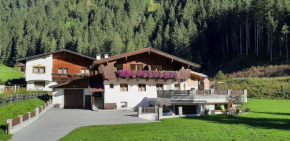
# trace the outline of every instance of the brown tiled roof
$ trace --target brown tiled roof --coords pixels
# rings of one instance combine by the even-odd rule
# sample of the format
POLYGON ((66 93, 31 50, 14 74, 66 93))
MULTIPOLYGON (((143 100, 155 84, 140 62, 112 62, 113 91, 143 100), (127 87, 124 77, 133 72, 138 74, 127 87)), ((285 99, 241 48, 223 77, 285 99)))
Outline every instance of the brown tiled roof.
POLYGON ((21 63, 19 63, 15 66, 20 67, 25 67, 25 64, 21 63))
POLYGON ((152 53, 150 52, 157 54, 174 60, 191 66, 196 67, 200 67, 200 65, 186 60, 169 54, 152 48, 151 47, 147 47, 149 48, 146 48, 139 50, 126 53, 122 54, 107 58, 101 59, 103 60, 98 60, 94 61, 94 64, 92 65, 98 65, 104 63, 113 61, 123 58, 139 54, 148 52, 152 53))
POLYGON ((95 58, 85 55, 75 52, 65 49, 61 49, 63 50, 60 50, 52 52, 40 54, 27 57, 21 58, 16 61, 21 62, 25 62, 27 60, 40 57, 45 56, 52 54, 63 52, 67 52, 73 54, 84 57, 85 58, 92 60, 95 60, 95 58))

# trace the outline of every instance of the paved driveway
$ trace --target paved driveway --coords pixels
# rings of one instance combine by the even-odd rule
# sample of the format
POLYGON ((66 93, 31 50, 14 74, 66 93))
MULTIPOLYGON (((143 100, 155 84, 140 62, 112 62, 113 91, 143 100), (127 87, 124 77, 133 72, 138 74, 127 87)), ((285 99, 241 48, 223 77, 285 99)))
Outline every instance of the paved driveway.
POLYGON ((53 141, 57 140, 61 138, 76 128, 84 126, 95 125, 120 124, 137 123, 147 123, 152 121, 140 119, 135 116, 137 112, 125 111, 116 110, 108 111, 100 111, 98 112, 89 110, 73 109, 51 109, 45 113, 42 117, 30 125, 25 128, 14 134, 11 140, 14 141, 53 141))

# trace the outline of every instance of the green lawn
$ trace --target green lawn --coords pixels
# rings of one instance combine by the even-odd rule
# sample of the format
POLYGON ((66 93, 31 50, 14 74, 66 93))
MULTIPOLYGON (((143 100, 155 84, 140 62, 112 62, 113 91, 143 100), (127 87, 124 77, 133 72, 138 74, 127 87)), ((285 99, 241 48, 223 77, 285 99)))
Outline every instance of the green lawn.
POLYGON ((45 102, 44 101, 37 99, 32 99, 34 100, 29 100, 16 103, 0 106, 0 141, 5 140, 6 140, 10 139, 12 135, 7 135, 4 131, 6 126, 6 120, 10 118, 16 118, 18 115, 25 114, 25 113, 33 111, 36 107, 41 105, 45 102))
POLYGON ((6 80, 13 79, 24 78, 24 74, 20 72, 20 70, 13 68, 11 68, 3 64, 0 64, 0 80, 3 82, 8 81, 6 80))
POLYGON ((290 101, 286 100, 271 100, 249 99, 248 105, 251 110, 249 114, 244 114, 239 117, 232 117, 220 115, 207 116, 184 118, 165 119, 161 122, 141 124, 113 125, 101 126, 94 126, 84 127, 76 129, 60 140, 138 140, 290 140, 290 101))

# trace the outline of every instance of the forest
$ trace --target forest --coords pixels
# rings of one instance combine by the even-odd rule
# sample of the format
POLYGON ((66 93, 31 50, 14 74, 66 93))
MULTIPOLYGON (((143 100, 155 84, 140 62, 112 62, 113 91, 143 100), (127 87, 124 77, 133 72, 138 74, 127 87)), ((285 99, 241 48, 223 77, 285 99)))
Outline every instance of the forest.
POLYGON ((68 49, 94 57, 98 54, 109 53, 111 56, 130 51, 136 50, 147 47, 152 47, 188 60, 201 64, 203 70, 209 70, 240 59, 252 63, 254 63, 260 60, 267 63, 286 63, 289 59, 288 39, 290 20, 290 0, 0 0, 0 62, 12 66, 16 63, 16 59, 37 54, 48 52, 61 49, 68 49))

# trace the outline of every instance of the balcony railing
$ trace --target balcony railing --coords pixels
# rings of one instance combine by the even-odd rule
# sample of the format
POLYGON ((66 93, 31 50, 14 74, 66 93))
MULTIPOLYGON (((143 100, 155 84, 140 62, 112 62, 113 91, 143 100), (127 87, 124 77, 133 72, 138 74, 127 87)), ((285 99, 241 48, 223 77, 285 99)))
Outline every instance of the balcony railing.
POLYGON ((120 78, 131 79, 129 78, 146 79, 177 79, 178 75, 178 72, 176 71, 151 71, 141 70, 137 71, 125 70, 120 70, 118 71, 117 72, 117 77, 120 78))
POLYGON ((52 74, 52 78, 55 79, 65 80, 69 80, 81 78, 89 76, 89 74, 79 73, 76 73, 72 74, 52 74))
POLYGON ((203 97, 205 98, 214 97, 219 98, 217 97, 223 98, 227 97, 231 95, 246 95, 246 94, 245 90, 184 90, 164 90, 160 91, 157 91, 157 97, 159 98, 163 98, 180 99, 192 99, 195 97, 199 97, 199 98, 203 97))

